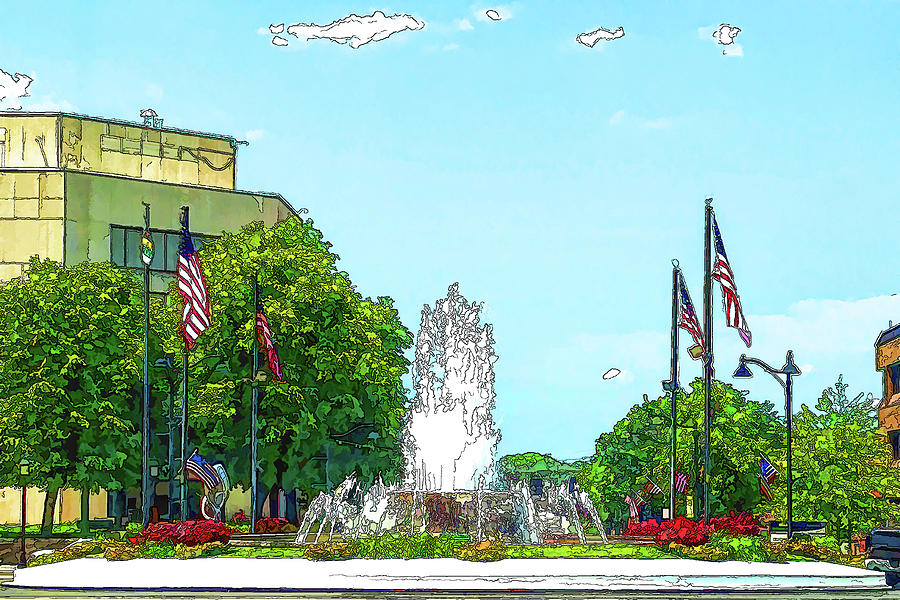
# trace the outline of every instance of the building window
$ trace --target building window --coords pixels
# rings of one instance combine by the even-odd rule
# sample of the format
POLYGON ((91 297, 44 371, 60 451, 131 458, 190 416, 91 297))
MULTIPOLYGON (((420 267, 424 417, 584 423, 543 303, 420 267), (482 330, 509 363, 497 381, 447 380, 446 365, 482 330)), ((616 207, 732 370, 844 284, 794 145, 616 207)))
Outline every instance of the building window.
POLYGON ((894 394, 900 391, 900 363, 896 363, 889 366, 888 369, 888 374, 890 381, 890 395, 894 394))
MULTIPOLYGON (((110 261, 117 266, 132 268, 140 268, 144 266, 141 258, 141 242, 142 228, 111 225, 110 236, 110 261)), ((154 245, 154 255, 149 269, 156 271, 170 272, 174 273, 177 269, 178 253, 182 232, 150 229, 154 245)), ((215 239, 216 236, 200 235, 192 235, 193 244, 198 251, 202 249, 206 240, 215 239)))

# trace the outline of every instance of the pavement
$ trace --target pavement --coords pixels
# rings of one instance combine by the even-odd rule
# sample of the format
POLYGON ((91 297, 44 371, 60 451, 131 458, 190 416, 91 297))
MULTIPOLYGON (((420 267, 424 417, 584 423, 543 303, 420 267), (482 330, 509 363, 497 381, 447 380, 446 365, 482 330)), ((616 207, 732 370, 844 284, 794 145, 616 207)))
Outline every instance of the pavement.
POLYGON ((733 561, 713 562, 678 559, 511 559, 482 563, 445 559, 312 561, 299 559, 262 559, 217 557, 186 560, 168 559, 141 559, 126 561, 108 561, 102 558, 86 558, 16 570, 14 580, 5 584, 17 590, 114 590, 145 591, 154 590, 310 592, 470 592, 492 594, 503 592, 614 592, 707 591, 824 592, 888 592, 882 573, 822 562, 758 563, 733 561))

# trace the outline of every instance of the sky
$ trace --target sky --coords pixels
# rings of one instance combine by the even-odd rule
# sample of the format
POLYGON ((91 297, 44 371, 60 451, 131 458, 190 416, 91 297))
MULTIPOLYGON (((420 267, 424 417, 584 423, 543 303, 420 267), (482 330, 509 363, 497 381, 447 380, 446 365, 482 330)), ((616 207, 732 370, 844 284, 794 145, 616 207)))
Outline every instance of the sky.
MULTIPOLYGON (((592 454, 595 440, 647 394, 655 398, 668 377, 672 258, 679 260, 698 311, 702 296, 703 200, 711 196, 754 344, 748 350, 725 323, 720 289, 715 287, 715 374, 783 410, 782 387, 760 371, 749 381, 730 378, 742 350, 779 368, 790 348, 803 374, 795 379, 795 404, 811 403, 842 374, 850 393, 882 393, 874 362, 874 341, 890 320, 900 321, 896 253, 900 142, 900 3, 895 1, 725 2, 518 2, 502 5, 449 2, 367 2, 24 3, 5 12, 0 41, 0 71, 29 76, 28 97, 17 97, 26 80, 0 76, 3 104, 139 121, 139 110, 152 107, 173 127, 228 134, 251 142, 238 150, 238 188, 279 192, 320 227, 363 296, 392 296, 404 324, 415 334, 423 305, 444 296, 454 281, 468 300, 482 302, 496 340, 496 417, 502 434, 499 452, 539 451, 567 460, 592 454), (375 27, 344 19, 374 14, 375 27), (622 371, 615 379, 601 379, 611 367, 622 371), (276 41, 269 25, 285 25, 276 41)), ((682 352, 681 382, 700 376, 699 364, 682 352)))

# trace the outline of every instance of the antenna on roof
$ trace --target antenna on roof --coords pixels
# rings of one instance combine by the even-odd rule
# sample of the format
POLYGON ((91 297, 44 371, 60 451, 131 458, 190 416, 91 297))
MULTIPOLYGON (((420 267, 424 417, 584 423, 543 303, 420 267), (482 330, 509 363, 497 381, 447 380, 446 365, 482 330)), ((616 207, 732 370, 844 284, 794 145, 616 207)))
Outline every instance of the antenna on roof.
POLYGON ((156 128, 161 128, 163 124, 163 119, 158 117, 158 115, 152 108, 148 108, 140 111, 140 116, 143 117, 143 122, 144 126, 156 128))

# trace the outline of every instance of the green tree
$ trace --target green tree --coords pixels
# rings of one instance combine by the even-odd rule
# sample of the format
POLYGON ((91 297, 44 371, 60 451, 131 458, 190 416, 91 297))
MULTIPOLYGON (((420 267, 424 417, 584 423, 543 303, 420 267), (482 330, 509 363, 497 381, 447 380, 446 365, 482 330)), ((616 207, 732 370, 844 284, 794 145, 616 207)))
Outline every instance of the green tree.
MULTIPOLYGON (((401 468, 401 455, 397 440, 405 411, 405 392, 400 377, 407 372, 408 361, 401 353, 412 344, 412 336, 402 325, 389 297, 371 300, 358 294, 346 273, 336 270, 337 257, 311 221, 289 220, 268 228, 257 222, 206 244, 201 254, 210 299, 211 323, 190 355, 190 448, 196 445, 205 456, 224 458, 233 481, 248 488, 250 476, 250 438, 251 354, 254 319, 252 276, 257 275, 264 305, 281 361, 285 382, 260 384, 259 429, 260 484, 266 488, 314 492, 316 487, 337 483, 353 470, 366 482, 381 474, 389 481, 401 468)), ((163 312, 160 332, 170 332, 164 347, 177 357, 182 352, 182 341, 177 333, 183 301, 173 283, 163 312)))
MULTIPOLYGON (((626 495, 639 494, 649 478, 664 491, 649 500, 659 506, 667 506, 671 420, 670 398, 666 395, 651 401, 645 394, 643 403, 635 406, 608 432, 597 438, 595 456, 578 474, 581 486, 589 491, 603 518, 622 523, 628 516, 628 507, 624 499, 626 495)), ((714 515, 754 508, 760 500, 756 475, 759 453, 773 454, 782 444, 784 429, 771 403, 753 401, 730 385, 715 381, 712 390, 713 415, 710 452, 710 512, 714 515)), ((702 379, 692 381, 690 392, 680 389, 677 399, 678 436, 676 468, 689 476, 694 496, 694 513, 699 514, 702 507, 698 482, 703 460, 704 432, 702 379)))
POLYGON ((509 482, 524 481, 528 482, 532 477, 539 477, 545 480, 545 484, 558 484, 566 481, 583 467, 583 463, 572 464, 554 459, 551 455, 532 452, 506 455, 497 460, 497 471, 500 479, 509 482))
MULTIPOLYGON (((891 467, 892 453, 884 431, 878 428, 872 403, 863 399, 863 393, 848 401, 845 392, 847 387, 840 376, 835 386, 824 389, 814 411, 803 405, 794 420, 793 441, 794 514, 796 519, 825 521, 834 535, 848 539, 855 533, 864 533, 879 523, 900 518, 900 508, 886 499, 900 497, 900 471, 891 467)), ((786 495, 786 481, 781 478, 777 493, 786 495)))
MULTIPOLYGON (((139 395, 141 344, 141 283, 129 272, 106 263, 84 264, 64 268, 49 260, 41 262, 34 258, 25 277, 8 282, 0 288, 0 336, 5 341, 0 347, 0 485, 46 485, 47 497, 42 527, 46 532, 52 525, 53 508, 59 488, 81 488, 86 502, 85 489, 115 490, 137 482, 140 462, 137 403, 139 395), (18 464, 24 457, 32 463, 27 481, 19 481, 18 464)), ((81 520, 86 525, 86 513, 81 520)))

